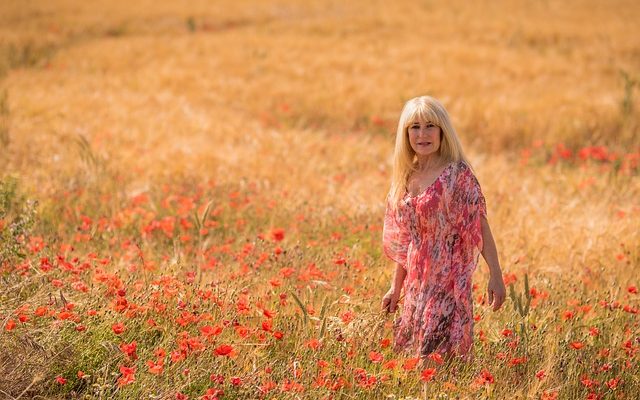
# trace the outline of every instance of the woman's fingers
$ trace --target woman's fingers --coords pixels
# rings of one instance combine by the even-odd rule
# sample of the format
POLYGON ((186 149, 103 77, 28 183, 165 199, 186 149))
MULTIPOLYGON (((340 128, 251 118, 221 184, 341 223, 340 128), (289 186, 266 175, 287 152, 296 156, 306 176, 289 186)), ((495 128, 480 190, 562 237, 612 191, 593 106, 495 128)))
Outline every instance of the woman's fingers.
POLYGON ((493 310, 496 311, 501 308, 502 305, 505 299, 504 295, 500 295, 502 294, 498 295, 495 295, 495 301, 493 306, 493 310))
POLYGON ((391 313, 395 312, 397 307, 398 299, 394 299, 393 297, 384 297, 382 301, 382 310, 391 313))
POLYGON ((391 300, 390 298, 385 296, 383 299, 382 304, 382 310, 385 311, 389 312, 390 310, 390 306, 391 300))

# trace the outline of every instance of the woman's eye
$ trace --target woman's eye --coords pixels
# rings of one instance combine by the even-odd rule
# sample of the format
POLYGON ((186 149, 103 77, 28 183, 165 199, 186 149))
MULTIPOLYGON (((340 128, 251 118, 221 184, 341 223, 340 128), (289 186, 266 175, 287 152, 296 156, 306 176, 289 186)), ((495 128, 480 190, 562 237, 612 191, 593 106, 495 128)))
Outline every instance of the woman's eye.
MULTIPOLYGON (((417 129, 417 130, 421 129, 420 124, 410 125, 409 129, 413 129, 411 130, 417 129)), ((424 125, 426 126, 424 127, 428 128, 432 128, 436 126, 436 125, 432 123, 428 123, 424 125)))

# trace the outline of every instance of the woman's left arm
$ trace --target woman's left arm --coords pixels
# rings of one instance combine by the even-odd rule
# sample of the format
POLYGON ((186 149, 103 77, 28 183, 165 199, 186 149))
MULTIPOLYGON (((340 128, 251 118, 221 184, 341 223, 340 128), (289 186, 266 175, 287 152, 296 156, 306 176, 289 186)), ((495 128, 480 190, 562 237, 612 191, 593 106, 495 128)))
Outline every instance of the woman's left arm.
POLYGON ((483 246, 481 253, 489 266, 490 276, 487 291, 489 305, 493 304, 493 310, 496 311, 501 307, 506 297, 506 291, 502 276, 502 272, 500 266, 496 247, 489 224, 485 216, 482 216, 481 219, 483 246))

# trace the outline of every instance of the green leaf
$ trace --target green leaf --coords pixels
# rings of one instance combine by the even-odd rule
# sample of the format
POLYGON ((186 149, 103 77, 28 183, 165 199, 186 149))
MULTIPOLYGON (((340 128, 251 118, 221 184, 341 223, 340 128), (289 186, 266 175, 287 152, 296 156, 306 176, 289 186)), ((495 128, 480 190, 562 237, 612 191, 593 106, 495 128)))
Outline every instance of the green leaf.
POLYGON ((308 320, 308 315, 306 310, 303 304, 296 294, 292 292, 290 292, 296 302, 300 308, 303 313, 305 322, 309 321, 308 320))

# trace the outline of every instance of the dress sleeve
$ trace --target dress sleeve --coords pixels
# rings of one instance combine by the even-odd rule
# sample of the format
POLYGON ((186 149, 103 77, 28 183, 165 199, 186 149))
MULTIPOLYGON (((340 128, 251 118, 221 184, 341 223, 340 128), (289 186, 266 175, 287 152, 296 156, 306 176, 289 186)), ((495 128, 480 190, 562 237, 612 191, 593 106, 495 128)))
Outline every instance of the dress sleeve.
POLYGON ((408 248, 411 238, 410 231, 407 218, 403 218, 399 209, 393 210, 388 200, 384 217, 383 236, 383 248, 385 255, 395 262, 400 263, 406 270, 408 248))
POLYGON ((451 190, 452 194, 448 206, 449 219, 455 230, 459 235, 463 261, 476 263, 480 252, 482 251, 483 243, 481 217, 487 215, 486 204, 480 185, 467 163, 461 162, 451 190))

